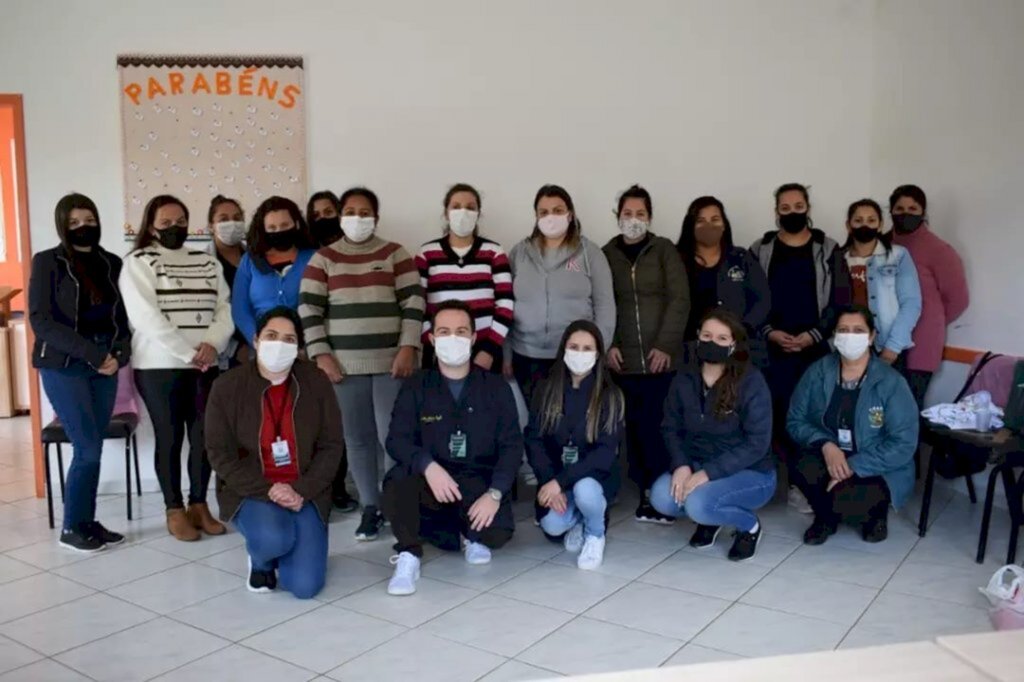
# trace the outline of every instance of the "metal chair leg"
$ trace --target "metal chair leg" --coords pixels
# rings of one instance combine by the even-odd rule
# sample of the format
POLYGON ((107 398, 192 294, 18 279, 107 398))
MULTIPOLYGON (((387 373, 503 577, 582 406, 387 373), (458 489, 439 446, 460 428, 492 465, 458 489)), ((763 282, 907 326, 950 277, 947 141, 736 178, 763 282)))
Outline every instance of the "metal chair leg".
POLYGON ((55 522, 53 502, 53 495, 51 475, 50 456, 50 443, 44 443, 44 469, 48 514, 49 528, 52 529, 55 527, 55 522))
POLYGON ((131 491, 132 477, 130 438, 125 438, 125 450, 126 498, 127 518, 128 522, 132 520, 132 489, 131 491))
POLYGON ((987 547, 987 542, 993 505, 994 500, 995 486, 1004 465, 998 465, 993 468, 990 474, 987 486, 977 552, 976 557, 976 563, 983 564, 987 547))
POLYGON ((141 480, 138 453, 137 436, 133 433, 131 437, 132 448, 135 473, 135 477, 137 496, 142 497, 141 480))
POLYGON ((934 447, 929 454, 929 459, 922 498, 919 522, 919 537, 925 537, 927 530, 928 520, 935 479, 935 463, 937 454, 934 447))
POLYGON ((65 499, 65 477, 61 443, 57 443, 56 445, 58 465, 58 471, 61 495, 63 503, 65 499))
POLYGON ((964 476, 969 498, 972 504, 977 504, 977 497, 973 477, 970 473, 964 476))

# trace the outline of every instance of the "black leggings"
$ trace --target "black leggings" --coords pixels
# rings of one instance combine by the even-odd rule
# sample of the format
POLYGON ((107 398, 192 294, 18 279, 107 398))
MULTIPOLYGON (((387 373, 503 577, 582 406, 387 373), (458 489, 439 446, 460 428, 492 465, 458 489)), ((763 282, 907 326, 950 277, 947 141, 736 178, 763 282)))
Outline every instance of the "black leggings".
POLYGON ((212 471, 207 456, 204 439, 204 420, 207 401, 213 382, 219 374, 215 368, 204 373, 193 369, 148 369, 134 371, 136 386, 148 411, 153 425, 155 440, 155 468, 167 510, 184 508, 181 475, 181 451, 187 430, 189 445, 188 468, 189 486, 189 504, 205 502, 212 471))
POLYGON ((664 404, 675 376, 675 371, 649 375, 620 375, 615 379, 625 396, 625 415, 627 446, 628 476, 639 488, 641 495, 650 489, 656 479, 669 470, 669 459, 661 430, 664 404))
POLYGON ((838 484, 828 492, 827 487, 831 479, 822 454, 812 449, 802 449, 794 470, 794 482, 804 494, 818 519, 831 523, 845 521, 858 525, 887 518, 890 501, 890 492, 883 478, 879 476, 861 477, 856 475, 838 484))

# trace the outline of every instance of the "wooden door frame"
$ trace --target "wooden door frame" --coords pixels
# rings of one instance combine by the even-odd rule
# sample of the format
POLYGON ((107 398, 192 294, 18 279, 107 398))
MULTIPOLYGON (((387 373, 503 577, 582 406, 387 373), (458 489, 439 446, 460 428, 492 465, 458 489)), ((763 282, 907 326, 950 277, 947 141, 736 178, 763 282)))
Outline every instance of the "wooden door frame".
MULTIPOLYGON (((0 94, 0 107, 9 106, 13 112, 14 143, 15 149, 15 175, 17 186, 15 207, 20 234, 20 255, 23 267, 26 317, 28 322, 28 307, 27 303, 32 255, 28 197, 23 98, 20 94, 0 94)), ((41 411, 39 381, 38 373, 31 363, 31 352, 34 342, 34 336, 31 325, 26 323, 29 364, 29 384, 30 412, 36 496, 41 498, 44 494, 44 468, 42 458, 41 429, 41 411)))

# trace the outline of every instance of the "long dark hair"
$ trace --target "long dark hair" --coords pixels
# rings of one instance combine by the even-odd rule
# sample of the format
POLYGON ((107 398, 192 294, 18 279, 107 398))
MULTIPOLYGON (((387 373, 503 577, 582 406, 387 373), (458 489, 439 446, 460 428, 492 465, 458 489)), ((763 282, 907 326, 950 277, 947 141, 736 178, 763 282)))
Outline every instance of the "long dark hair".
MULTIPOLYGON (((549 184, 541 187, 536 194, 533 206, 535 213, 540 200, 544 198, 561 198, 572 215, 572 220, 569 224, 565 239, 565 245, 572 249, 576 248, 580 242, 582 230, 582 226, 576 211, 571 197, 565 189, 557 185, 549 184)), ((534 242, 539 244, 543 238, 543 234, 540 230, 535 219, 535 224, 531 236, 534 242)))
POLYGON ((269 213, 283 210, 288 212, 295 224, 296 235, 295 247, 301 250, 313 248, 314 243, 305 220, 302 215, 298 206, 290 199, 279 196, 272 196, 261 203, 254 214, 249 228, 247 237, 248 251, 255 264, 261 269, 270 267, 265 263, 266 255, 270 248, 267 242, 265 224, 265 219, 269 213))
MULTIPOLYGON (((717 207, 722 216, 724 230, 720 242, 722 253, 724 254, 733 248, 733 241, 731 225, 722 202, 714 196, 701 196, 691 202, 682 223, 681 232, 676 247, 685 264, 688 273, 695 273, 695 268, 691 266, 696 264, 696 223, 701 211, 709 207, 717 207)), ((695 275, 691 274, 691 278, 695 275)))
MULTIPOLYGON (((875 211, 879 218, 880 228, 884 220, 881 206, 875 200, 868 198, 864 198, 850 204, 847 214, 847 224, 851 221, 858 208, 867 207, 875 211)), ((883 246, 888 254, 892 249, 893 235, 891 231, 884 233, 879 229, 878 240, 883 246)), ((848 251, 855 242, 852 232, 848 232, 847 239, 841 247, 843 251, 848 251)))
POLYGON ((97 227, 101 230, 100 216, 95 203, 88 197, 79 193, 70 193, 59 200, 55 208, 55 216, 56 230, 66 255, 71 265, 73 274, 88 295, 90 300, 94 305, 102 300, 102 290, 96 281, 96 276, 100 274, 89 272, 84 260, 70 242, 69 237, 70 229, 69 225, 71 212, 76 209, 89 210, 94 216, 97 227))
POLYGON ((539 389, 534 408, 540 416, 540 429, 543 434, 552 433, 557 427, 564 413, 564 398, 565 388, 572 381, 564 361, 566 346, 570 337, 578 331, 586 332, 594 338, 597 354, 597 361, 592 372, 596 376, 588 402, 586 438, 591 443, 595 442, 602 432, 611 433, 624 416, 624 399, 620 390, 611 380, 605 361, 605 348, 601 333, 595 324, 587 320, 579 320, 570 324, 564 332, 556 358, 546 380, 539 389))
POLYGON ((738 316, 723 308, 718 308, 709 312, 702 318, 699 329, 709 320, 718 321, 729 328, 734 341, 734 350, 725 363, 725 370, 715 385, 719 389, 713 413, 721 420, 734 411, 739 401, 739 386, 750 367, 748 335, 744 325, 738 316))
POLYGON ((152 232, 158 210, 166 205, 176 205, 181 208, 187 221, 189 217, 189 211, 187 206, 179 199, 171 195, 159 195, 154 197, 146 204, 136 237, 133 246, 134 250, 141 250, 148 247, 158 240, 152 232))

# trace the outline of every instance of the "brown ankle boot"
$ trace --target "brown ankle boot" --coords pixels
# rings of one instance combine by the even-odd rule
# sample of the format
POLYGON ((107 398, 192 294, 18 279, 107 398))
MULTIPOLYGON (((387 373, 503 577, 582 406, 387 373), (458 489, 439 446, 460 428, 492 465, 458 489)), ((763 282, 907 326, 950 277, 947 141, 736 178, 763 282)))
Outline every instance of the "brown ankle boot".
POLYGON ((210 535, 223 535, 226 531, 225 526, 213 517, 206 503, 195 503, 189 505, 187 515, 189 521, 194 528, 201 530, 210 535))
POLYGON ((166 511, 167 523, 167 528, 170 534, 178 540, 188 542, 196 541, 200 539, 200 535, 199 531, 195 529, 189 520, 184 509, 170 509, 166 511))

